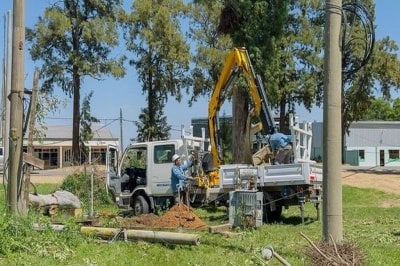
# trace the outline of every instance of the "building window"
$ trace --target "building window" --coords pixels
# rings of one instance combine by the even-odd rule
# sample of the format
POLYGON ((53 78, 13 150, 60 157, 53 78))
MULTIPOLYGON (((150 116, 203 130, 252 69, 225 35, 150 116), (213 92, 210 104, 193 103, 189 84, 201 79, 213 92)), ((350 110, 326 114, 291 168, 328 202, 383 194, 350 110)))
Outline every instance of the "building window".
POLYGON ((365 161, 365 151, 363 150, 359 150, 358 153, 359 161, 365 161))
POLYGON ((45 167, 54 168, 58 166, 58 149, 52 148, 45 148, 41 149, 39 148, 35 148, 34 151, 34 155, 40 159, 41 159, 44 161, 45 167))
POLYGON ((106 164, 106 155, 107 149, 105 148, 96 148, 92 147, 91 150, 91 159, 92 163, 104 165, 106 164))
POLYGON ((400 160, 399 155, 399 150, 389 150, 389 161, 393 162, 394 161, 398 161, 400 160))

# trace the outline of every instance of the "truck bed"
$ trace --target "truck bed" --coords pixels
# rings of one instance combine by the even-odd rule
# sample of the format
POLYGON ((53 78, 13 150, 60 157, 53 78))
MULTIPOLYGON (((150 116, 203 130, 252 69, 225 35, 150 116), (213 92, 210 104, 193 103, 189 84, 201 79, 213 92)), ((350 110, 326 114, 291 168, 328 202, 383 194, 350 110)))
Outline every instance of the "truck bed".
POLYGON ((296 164, 275 165, 253 166, 252 165, 238 164, 222 165, 220 168, 220 188, 236 188, 250 183, 251 182, 256 182, 258 187, 266 187, 298 185, 311 185, 322 180, 322 176, 318 170, 319 168, 308 163, 294 163, 296 164))

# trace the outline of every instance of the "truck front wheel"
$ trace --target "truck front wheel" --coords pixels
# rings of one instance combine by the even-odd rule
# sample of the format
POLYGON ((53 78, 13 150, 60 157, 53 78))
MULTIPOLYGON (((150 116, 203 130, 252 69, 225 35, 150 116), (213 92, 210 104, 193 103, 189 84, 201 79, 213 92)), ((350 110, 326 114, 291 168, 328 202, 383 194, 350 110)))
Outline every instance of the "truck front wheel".
POLYGON ((149 205, 145 198, 143 196, 139 195, 137 196, 136 196, 133 202, 133 207, 132 205, 135 215, 137 215, 145 214, 149 213, 149 205))

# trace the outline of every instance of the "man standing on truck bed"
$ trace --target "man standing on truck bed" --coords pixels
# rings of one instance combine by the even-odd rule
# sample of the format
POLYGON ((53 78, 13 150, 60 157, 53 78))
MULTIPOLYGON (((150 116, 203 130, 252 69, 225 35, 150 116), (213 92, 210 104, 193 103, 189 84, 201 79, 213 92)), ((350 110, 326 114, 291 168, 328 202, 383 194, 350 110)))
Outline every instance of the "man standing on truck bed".
POLYGON ((171 170, 171 184, 174 197, 174 204, 175 204, 181 201, 180 197, 182 197, 184 188, 184 181, 188 179, 191 180, 192 178, 185 175, 184 171, 189 168, 192 164, 192 159, 193 158, 189 157, 189 160, 182 164, 180 155, 174 154, 172 158, 173 163, 174 163, 171 170))
POLYGON ((274 164, 289 164, 292 150, 292 143, 290 137, 282 133, 278 132, 276 132, 272 129, 270 133, 273 135, 270 135, 269 141, 271 148, 275 155, 275 159, 274 164))

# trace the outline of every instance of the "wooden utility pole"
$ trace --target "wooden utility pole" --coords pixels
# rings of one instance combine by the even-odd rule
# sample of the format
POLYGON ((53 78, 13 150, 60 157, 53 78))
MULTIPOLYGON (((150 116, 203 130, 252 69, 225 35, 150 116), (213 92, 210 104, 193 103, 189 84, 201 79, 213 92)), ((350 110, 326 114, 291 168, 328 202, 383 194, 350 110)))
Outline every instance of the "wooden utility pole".
MULTIPOLYGON (((36 110, 37 102, 38 89, 39 77, 39 70, 35 69, 33 80, 33 83, 31 99, 30 106, 31 104, 31 109, 29 117, 28 143, 27 150, 28 155, 33 156, 34 149, 33 148, 33 140, 35 125, 36 110)), ((28 164, 24 182, 25 182, 24 195, 24 202, 28 207, 29 201, 30 176, 33 168, 33 166, 29 164, 28 164)))
POLYGON ((335 242, 341 243, 343 239, 342 210, 342 197, 341 166, 342 162, 341 143, 341 100, 342 80, 341 75, 342 67, 341 63, 342 55, 340 48, 340 30, 342 15, 342 0, 327 0, 326 5, 325 36, 324 34, 325 44, 324 67, 324 93, 323 116, 323 143, 324 147, 323 156, 323 174, 324 178, 323 183, 323 234, 324 240, 329 241, 331 235, 335 242))
MULTIPOLYGON (((7 170, 5 170, 8 165, 9 151, 9 142, 8 144, 9 139, 10 113, 10 102, 8 97, 11 91, 11 70, 12 36, 12 20, 11 22, 12 14, 10 10, 7 13, 7 31, 6 29, 7 34, 5 39, 7 44, 5 47, 5 67, 4 86, 2 102, 2 111, 3 115, 2 128, 2 135, 3 141, 2 145, 4 146, 4 157, 3 171, 7 170)), ((4 176, 6 174, 4 171, 4 176)))
POLYGON ((22 133, 23 123, 23 108, 24 86, 24 62, 25 28, 25 0, 13 0, 13 23, 12 46, 11 98, 9 144, 9 166, 8 207, 12 214, 15 215, 19 214, 19 204, 21 204, 21 187, 18 187, 19 182, 22 177, 21 175, 22 157, 22 147, 23 137, 22 133))

